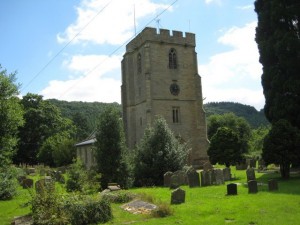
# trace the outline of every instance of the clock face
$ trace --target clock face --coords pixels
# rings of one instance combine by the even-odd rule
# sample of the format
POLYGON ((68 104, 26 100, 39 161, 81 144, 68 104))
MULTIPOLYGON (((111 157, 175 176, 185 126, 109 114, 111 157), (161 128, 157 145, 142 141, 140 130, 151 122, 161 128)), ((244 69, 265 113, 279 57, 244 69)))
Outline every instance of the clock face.
POLYGON ((176 96, 179 94, 180 90, 179 85, 175 83, 174 83, 170 85, 170 90, 171 94, 175 95, 176 96))

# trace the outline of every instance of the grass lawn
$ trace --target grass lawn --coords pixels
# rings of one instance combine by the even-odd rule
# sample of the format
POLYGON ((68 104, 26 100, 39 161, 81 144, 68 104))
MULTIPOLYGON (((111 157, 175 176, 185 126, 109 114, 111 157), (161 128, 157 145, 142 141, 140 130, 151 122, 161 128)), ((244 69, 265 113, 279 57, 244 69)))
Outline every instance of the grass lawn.
MULTIPOLYGON (((259 183, 264 183, 264 185, 260 185, 258 194, 248 194, 248 190, 245 185, 246 179, 246 175, 245 171, 235 171, 232 167, 232 174, 237 178, 233 182, 238 184, 238 196, 226 196, 226 185, 192 188, 185 186, 181 187, 186 191, 186 202, 179 205, 170 205, 174 215, 163 218, 155 218, 145 215, 134 215, 120 209, 121 204, 112 204, 114 219, 106 224, 132 224, 161 225, 172 224, 193 225, 206 224, 210 225, 227 224, 260 224, 271 225, 275 224, 286 225, 290 224, 293 225, 300 223, 300 176, 295 176, 288 180, 281 180, 279 174, 270 174, 256 173, 256 177, 259 183), (279 190, 275 192, 268 192, 267 181, 272 178, 277 179, 279 186, 279 190)), ((0 201, 0 224, 6 225, 10 224, 11 220, 14 216, 27 214, 30 210, 29 206, 22 209, 21 205, 27 202, 30 198, 29 192, 20 188, 20 194, 12 200, 8 201, 0 201)), ((167 188, 157 187, 151 188, 141 188, 131 189, 130 191, 136 193, 144 193, 152 196, 157 201, 170 202, 171 191, 167 188)))

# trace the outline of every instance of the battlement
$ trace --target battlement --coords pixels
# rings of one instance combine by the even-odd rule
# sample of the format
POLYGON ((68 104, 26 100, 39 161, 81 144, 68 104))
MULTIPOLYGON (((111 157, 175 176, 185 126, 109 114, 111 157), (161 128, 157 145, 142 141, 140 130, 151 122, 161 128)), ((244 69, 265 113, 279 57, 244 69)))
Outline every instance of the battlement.
POLYGON ((145 27, 141 33, 140 33, 132 40, 126 45, 126 52, 131 51, 133 50, 147 41, 151 41, 163 43, 171 43, 195 46, 195 34, 187 32, 185 32, 185 36, 183 36, 183 32, 179 31, 174 31, 170 32, 170 30, 164 29, 159 29, 159 32, 157 32, 157 29, 150 27, 145 27))

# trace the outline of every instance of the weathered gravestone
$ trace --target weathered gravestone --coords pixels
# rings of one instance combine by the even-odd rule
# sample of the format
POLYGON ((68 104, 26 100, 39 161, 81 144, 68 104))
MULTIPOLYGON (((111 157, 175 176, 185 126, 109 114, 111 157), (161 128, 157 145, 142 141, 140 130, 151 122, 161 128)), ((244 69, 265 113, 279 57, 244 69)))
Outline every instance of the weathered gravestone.
POLYGON ((247 180, 247 181, 254 180, 256 180, 255 173, 255 172, 254 168, 249 168, 246 170, 247 180))
POLYGON ((201 186, 210 186, 211 184, 211 171, 203 171, 205 170, 201 171, 200 176, 201 174, 201 186))
POLYGON ((212 170, 212 184, 219 185, 224 184, 224 180, 223 171, 220 169, 214 169, 216 170, 212 170))
POLYGON ((191 188, 192 187, 199 187, 200 185, 200 179, 199 174, 196 170, 192 169, 190 170, 189 170, 187 175, 189 187, 191 188))
POLYGON ((36 192, 41 192, 53 189, 55 188, 55 184, 51 177, 49 176, 45 176, 45 178, 41 179, 37 181, 36 180, 35 187, 36 192))
POLYGON ((268 187, 269 191, 274 191, 278 190, 278 182, 276 180, 272 179, 268 181, 268 187))
POLYGON ((179 184, 182 185, 187 185, 188 183, 187 179, 187 175, 185 171, 179 170, 177 172, 176 170, 173 174, 173 175, 177 175, 179 180, 179 184))
POLYGON ((248 182, 248 193, 257 193, 258 191, 257 181, 255 180, 251 180, 249 181, 248 182))
POLYGON ((228 181, 231 180, 231 169, 228 167, 224 168, 223 171, 224 181, 228 181))
POLYGON ((33 186, 33 179, 25 178, 27 179, 23 179, 22 184, 23 189, 32 188, 33 186))
POLYGON ((171 177, 170 182, 170 189, 175 189, 177 188, 181 185, 180 182, 179 176, 177 174, 173 174, 171 177))
POLYGON ((227 185, 227 195, 237 195, 237 184, 233 183, 231 183, 227 185))
POLYGON ((175 189, 177 190, 172 191, 171 196, 171 204, 180 204, 185 202, 185 191, 180 188, 175 189))
POLYGON ((173 174, 173 173, 169 171, 165 173, 164 176, 164 186, 166 187, 170 187, 171 177, 173 174))

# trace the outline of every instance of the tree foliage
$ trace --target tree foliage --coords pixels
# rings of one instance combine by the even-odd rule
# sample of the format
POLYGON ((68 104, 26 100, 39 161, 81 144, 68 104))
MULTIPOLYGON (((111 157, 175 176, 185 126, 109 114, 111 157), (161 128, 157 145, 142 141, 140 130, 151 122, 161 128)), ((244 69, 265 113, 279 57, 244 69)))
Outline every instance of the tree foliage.
POLYGON ((17 84, 15 84, 16 79, 15 77, 16 73, 7 74, 7 71, 2 69, 0 64, 0 166, 4 166, 11 162, 12 157, 15 151, 15 147, 17 143, 17 136, 18 128, 23 125, 23 110, 20 104, 19 100, 17 96, 19 93, 17 84))
POLYGON ((263 66, 262 83, 265 99, 265 103, 264 110, 267 118, 272 124, 281 119, 286 119, 294 126, 300 128, 300 62, 300 27, 299 23, 300 15, 300 5, 298 0, 274 0, 270 1, 260 0, 255 0, 255 10, 258 16, 258 24, 256 30, 256 40, 260 55, 260 62, 263 66))
POLYGON ((290 165, 294 162, 299 162, 300 158, 299 154, 300 150, 300 130, 297 128, 291 125, 289 121, 282 119, 274 123, 270 131, 264 140, 262 157, 267 164, 275 163, 280 165, 280 170, 282 178, 289 178, 290 165))
POLYGON ((249 151, 247 155, 248 156, 251 158, 261 158, 262 152, 263 147, 264 139, 268 133, 271 127, 272 126, 268 126, 264 127, 260 127, 251 131, 251 137, 249 141, 249 151))
POLYGON ((164 118, 159 118, 154 122, 153 127, 149 127, 145 130, 143 138, 138 146, 137 151, 135 170, 135 181, 136 185, 163 185, 163 175, 168 171, 176 171, 182 168, 186 163, 188 153, 188 149, 186 144, 181 144, 179 140, 175 136, 169 128, 164 118))
POLYGON ((235 165, 242 160, 243 153, 242 150, 238 135, 231 129, 227 127, 220 127, 211 139, 211 142, 207 154, 208 152, 209 159, 212 164, 214 164, 218 163, 224 165, 228 167, 231 165, 235 165))
POLYGON ((109 182, 116 182, 123 186, 127 186, 128 170, 126 163, 124 159, 125 150, 125 139, 122 121, 121 122, 120 116, 120 112, 112 107, 107 107, 104 111, 99 119, 99 124, 96 131, 96 138, 95 149, 98 172, 101 173, 101 185, 105 188, 109 182))
POLYGON ((238 117, 232 113, 225 113, 227 114, 219 115, 213 115, 208 118, 208 138, 211 140, 214 134, 215 135, 218 129, 222 127, 226 127, 229 128, 238 135, 239 145, 243 154, 247 153, 249 149, 249 142, 251 135, 251 129, 249 124, 244 118, 240 117, 238 117))

